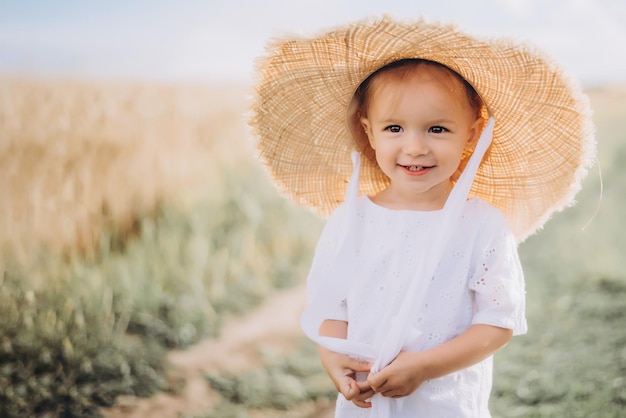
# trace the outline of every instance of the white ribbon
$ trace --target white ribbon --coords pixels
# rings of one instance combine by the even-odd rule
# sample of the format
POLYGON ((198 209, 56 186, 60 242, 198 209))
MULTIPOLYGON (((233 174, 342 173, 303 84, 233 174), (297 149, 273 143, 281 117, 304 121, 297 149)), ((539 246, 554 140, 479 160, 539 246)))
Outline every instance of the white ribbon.
MULTIPOLYGON (((441 222, 436 224, 437 230, 428 235, 435 238, 428 255, 422 254, 415 273, 418 279, 412 281, 401 306, 392 318, 390 328, 378 353, 373 346, 344 339, 320 336, 319 329, 324 319, 324 313, 330 309, 326 298, 312 296, 309 304, 301 318, 301 326, 309 338, 330 350, 357 358, 374 362, 371 372, 376 373, 391 363, 405 346, 420 337, 421 333, 413 327, 412 320, 417 305, 422 307, 428 286, 424 286, 433 276, 452 233, 458 225, 476 173, 484 155, 491 143, 494 125, 494 121, 491 117, 483 131, 474 151, 461 175, 450 194, 443 208, 441 222)), ((346 220, 342 223, 346 229, 343 234, 337 255, 339 258, 342 245, 350 226, 350 221, 355 215, 355 206, 358 196, 360 164, 360 155, 353 151, 352 158, 354 167, 346 194, 346 220)), ((394 409, 401 408, 403 398, 393 399, 377 394, 372 398, 372 409, 371 418, 391 418, 394 409)), ((340 283, 334 282, 321 287, 327 290, 335 287, 337 294, 347 294, 350 280, 344 280, 340 283)))

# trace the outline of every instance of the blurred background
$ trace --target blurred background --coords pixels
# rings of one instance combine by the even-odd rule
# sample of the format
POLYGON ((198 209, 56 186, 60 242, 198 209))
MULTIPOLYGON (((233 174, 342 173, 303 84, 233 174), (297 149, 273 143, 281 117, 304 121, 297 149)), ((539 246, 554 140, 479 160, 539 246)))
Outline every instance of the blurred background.
POLYGON ((529 334, 517 338, 497 356, 492 406, 494 417, 622 417, 626 412, 626 242, 623 219, 626 198, 626 139, 622 125, 626 117, 626 2, 622 0, 533 0, 433 1, 311 0, 154 1, 0 0, 0 413, 1 417, 192 417, 196 418, 261 417, 329 417, 335 392, 318 362, 316 351, 302 336, 296 323, 304 300, 303 285, 322 220, 281 198, 255 159, 247 122, 247 105, 254 81, 254 62, 272 37, 313 34, 354 20, 383 15, 445 21, 485 37, 511 37, 542 49, 583 86, 592 103, 598 144, 598 160, 588 173, 576 205, 559 214, 519 247, 527 277, 529 334))
POLYGON ((237 0, 226 2, 195 0, 183 0, 175 4, 164 0, 149 0, 94 2, 67 0, 51 3, 43 0, 1 1, 0 9, 0 71, 33 75, 150 79, 184 81, 251 80, 254 58, 263 53, 265 43, 272 37, 288 34, 311 35, 350 21, 384 13, 407 18, 423 16, 431 20, 444 20, 483 36, 506 36, 533 43, 545 50, 587 86, 626 80, 626 54, 622 53, 626 40, 626 4, 619 0, 483 0, 476 2, 445 0, 435 2, 400 0, 388 1, 384 6, 373 0, 296 0, 237 0))

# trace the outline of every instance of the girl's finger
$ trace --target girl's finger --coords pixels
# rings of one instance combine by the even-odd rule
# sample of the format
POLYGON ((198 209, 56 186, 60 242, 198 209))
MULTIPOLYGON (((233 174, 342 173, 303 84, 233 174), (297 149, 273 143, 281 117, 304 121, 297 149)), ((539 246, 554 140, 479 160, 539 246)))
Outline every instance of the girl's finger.
POLYGON ((370 383, 366 380, 362 381, 357 381, 356 383, 358 387, 361 392, 367 391, 371 391, 372 389, 370 383))
POLYGON ((369 379, 368 377, 368 383, 370 383, 371 387, 374 391, 378 393, 385 390, 385 386, 387 382, 387 380, 382 381, 377 383, 376 379, 369 379))
POLYGON ((384 392, 380 392, 381 395, 385 397, 391 398, 395 398, 396 396, 395 392, 394 392, 391 390, 384 392))
POLYGON ((375 393, 372 389, 363 392, 363 390, 355 399, 359 400, 366 401, 375 395, 375 393))
POLYGON ((355 400, 351 401, 357 406, 361 408, 371 408, 372 405, 371 402, 367 401, 355 400))
POLYGON ((381 395, 385 397, 392 398, 400 398, 406 396, 406 395, 395 389, 389 389, 389 390, 382 392, 380 392, 381 395))
POLYGON ((345 392, 342 391, 342 393, 347 400, 352 400, 357 396, 359 395, 360 391, 355 381, 351 379, 348 383, 347 383, 345 392))

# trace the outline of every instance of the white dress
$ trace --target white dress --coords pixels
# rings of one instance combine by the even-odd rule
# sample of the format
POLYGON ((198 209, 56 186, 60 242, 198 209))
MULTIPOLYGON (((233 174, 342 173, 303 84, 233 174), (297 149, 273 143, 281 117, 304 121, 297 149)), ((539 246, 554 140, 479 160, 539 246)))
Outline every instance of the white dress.
MULTIPOLYGON (((420 254, 428 251, 433 238, 425 233, 434 225, 442 222, 442 211, 391 210, 375 204, 366 196, 357 198, 350 225, 346 225, 346 205, 340 206, 330 217, 319 240, 308 279, 309 303, 323 301, 325 318, 348 321, 348 340, 377 352, 391 323, 391 318, 402 302, 411 281, 416 279, 414 272, 420 254)), ((524 279, 515 240, 499 210, 482 200, 474 198, 465 203, 459 224, 445 248, 431 280, 420 279, 426 287, 423 303, 411 310, 412 329, 406 329, 407 335, 420 335, 405 346, 404 350, 421 351, 441 344, 461 334, 473 324, 485 324, 512 329, 515 335, 526 332, 524 279)), ((423 417, 430 418, 489 417, 488 401, 492 383, 492 357, 471 367, 427 382, 401 401, 393 400, 393 418, 423 417)), ((372 418, 372 409, 360 409, 339 395, 336 410, 336 418, 372 418)))

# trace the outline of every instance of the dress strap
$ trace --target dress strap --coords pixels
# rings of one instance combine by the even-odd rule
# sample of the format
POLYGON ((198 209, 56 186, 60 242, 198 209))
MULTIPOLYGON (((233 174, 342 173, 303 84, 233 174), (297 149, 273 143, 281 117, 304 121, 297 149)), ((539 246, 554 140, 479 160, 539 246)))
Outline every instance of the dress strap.
POLYGON ((339 236, 339 245, 337 246, 338 250, 342 245, 356 216, 356 207, 358 198, 359 190, 361 159, 360 153, 357 151, 351 151, 351 158, 353 166, 353 170, 349 180, 345 195, 344 203, 345 207, 344 214, 343 213, 344 218, 341 224, 342 231, 339 236))
POLYGON ((353 170, 351 176, 349 180, 347 189, 345 195, 345 199, 346 203, 350 205, 354 205, 358 197, 359 187, 359 182, 361 162, 361 154, 357 151, 351 151, 351 158, 353 166, 353 170))
POLYGON ((493 131, 495 122, 493 118, 490 118, 487 123, 468 162, 445 204, 444 208, 449 211, 452 211, 451 207, 462 207, 467 199, 477 171, 484 156, 492 141, 493 131))

